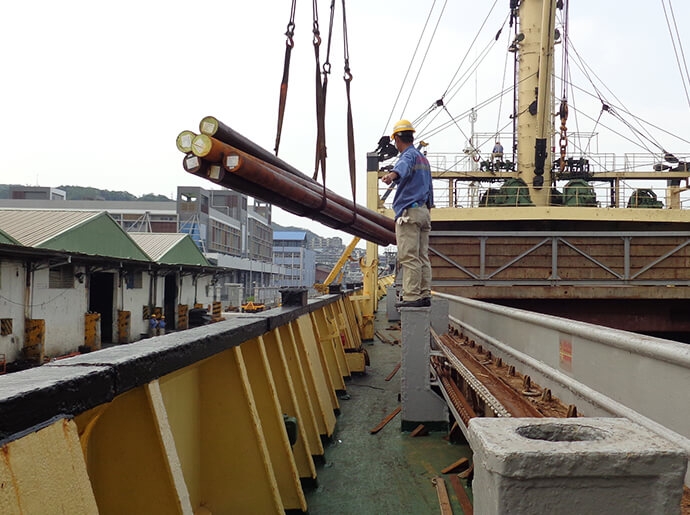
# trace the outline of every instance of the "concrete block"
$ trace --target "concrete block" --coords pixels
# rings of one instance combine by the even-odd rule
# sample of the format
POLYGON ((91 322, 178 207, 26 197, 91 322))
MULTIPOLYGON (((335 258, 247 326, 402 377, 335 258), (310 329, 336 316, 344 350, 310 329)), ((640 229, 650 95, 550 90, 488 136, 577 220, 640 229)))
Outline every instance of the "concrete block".
POLYGON ((399 312, 395 305, 398 301, 398 291, 395 285, 387 287, 386 300, 386 305, 387 321, 399 321, 401 317, 399 312))
POLYGON ((475 513, 486 515, 497 514, 564 515, 590 513, 623 514, 679 514, 687 458, 682 450, 645 428, 626 419, 610 418, 473 418, 469 424, 469 441, 474 453, 475 468, 473 486, 475 513))
POLYGON ((418 308, 404 308, 400 310, 402 319, 401 324, 402 345, 401 354, 401 380, 402 430, 411 430, 421 423, 430 428, 447 429, 449 417, 447 406, 444 399, 431 390, 430 371, 430 316, 431 308, 427 307, 418 308))
POLYGON ((431 326, 438 335, 442 335, 448 333, 449 319, 449 300, 433 296, 432 295, 431 304, 431 326))

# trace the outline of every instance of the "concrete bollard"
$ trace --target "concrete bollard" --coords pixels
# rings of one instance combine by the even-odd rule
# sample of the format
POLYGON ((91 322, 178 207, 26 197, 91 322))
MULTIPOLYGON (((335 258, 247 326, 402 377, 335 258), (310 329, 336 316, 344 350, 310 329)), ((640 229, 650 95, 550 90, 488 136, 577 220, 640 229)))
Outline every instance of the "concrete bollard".
MULTIPOLYGON (((432 296, 431 303, 431 317, 430 321, 431 327, 439 336, 447 333, 449 325, 449 300, 433 296, 432 296)), ((436 350, 433 345, 432 343, 432 349, 436 350)))
POLYGON ((431 308, 427 307, 411 308, 401 308, 401 329, 402 339, 401 362, 401 388, 402 422, 401 427, 403 431, 411 431, 420 424, 424 424, 430 430, 447 430, 449 417, 447 406, 444 399, 431 390, 430 365, 430 318, 431 308))
POLYGON ((398 321, 401 319, 400 314, 398 310, 395 305, 398 301, 398 291, 397 287, 393 285, 387 287, 386 300, 386 309, 387 319, 389 322, 394 321, 398 321))
POLYGON ((469 441, 474 453, 474 512, 479 515, 510 514, 548 515, 613 514, 679 514, 687 458, 681 450, 647 429, 626 419, 612 418, 473 418, 469 424, 469 441))

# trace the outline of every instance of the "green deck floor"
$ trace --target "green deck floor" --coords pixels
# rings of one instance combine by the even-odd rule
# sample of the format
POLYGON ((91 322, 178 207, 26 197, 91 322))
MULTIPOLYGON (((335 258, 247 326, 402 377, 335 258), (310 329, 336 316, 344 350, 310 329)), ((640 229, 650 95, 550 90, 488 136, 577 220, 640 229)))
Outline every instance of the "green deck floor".
MULTIPOLYGON (((401 370, 389 381, 384 381, 400 360, 400 346, 382 342, 376 337, 373 342, 365 342, 364 346, 369 354, 371 363, 365 374, 355 375, 346 383, 348 399, 340 399, 340 410, 334 434, 325 447, 325 463, 317 465, 317 488, 307 491, 308 514, 313 515, 368 515, 409 514, 420 515, 440 513, 439 500, 431 479, 435 476, 442 476, 441 470, 462 457, 471 457, 471 449, 465 444, 452 444, 445 440, 446 432, 435 432, 423 437, 413 437, 401 431, 401 414, 397 416, 374 436, 369 432, 399 405, 401 370)), ((376 329, 391 339, 401 340, 400 330, 392 328, 399 323, 388 323, 385 311, 385 298, 376 318, 376 329)), ((449 475, 444 475, 445 481, 454 514, 463 514, 451 484, 449 475)), ((467 492, 472 497, 465 480, 461 480, 467 492)))

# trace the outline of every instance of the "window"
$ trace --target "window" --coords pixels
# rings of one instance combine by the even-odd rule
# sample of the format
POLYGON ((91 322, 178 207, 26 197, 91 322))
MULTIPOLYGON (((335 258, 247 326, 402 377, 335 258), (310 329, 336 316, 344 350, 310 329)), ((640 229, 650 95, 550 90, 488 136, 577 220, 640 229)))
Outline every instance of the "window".
POLYGON ((59 289, 74 288, 74 266, 71 264, 64 264, 50 268, 49 273, 49 288, 59 289))
POLYGON ((130 271, 126 276, 126 283, 128 289, 141 289, 143 286, 143 275, 142 271, 130 271))

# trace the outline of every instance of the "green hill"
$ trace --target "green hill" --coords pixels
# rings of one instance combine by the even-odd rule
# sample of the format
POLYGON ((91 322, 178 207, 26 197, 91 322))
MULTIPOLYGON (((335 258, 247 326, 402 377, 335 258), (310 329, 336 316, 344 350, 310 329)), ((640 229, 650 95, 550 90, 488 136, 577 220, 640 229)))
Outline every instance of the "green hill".
MULTIPOLYGON (((105 190, 89 187, 73 186, 63 185, 56 187, 66 192, 67 200, 95 200, 118 201, 169 201, 174 200, 162 195, 150 193, 138 197, 125 191, 117 191, 105 190)), ((10 187, 20 185, 0 184, 0 199, 10 199, 9 193, 10 187)))

